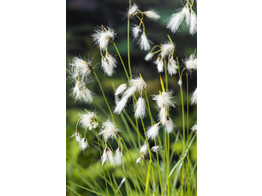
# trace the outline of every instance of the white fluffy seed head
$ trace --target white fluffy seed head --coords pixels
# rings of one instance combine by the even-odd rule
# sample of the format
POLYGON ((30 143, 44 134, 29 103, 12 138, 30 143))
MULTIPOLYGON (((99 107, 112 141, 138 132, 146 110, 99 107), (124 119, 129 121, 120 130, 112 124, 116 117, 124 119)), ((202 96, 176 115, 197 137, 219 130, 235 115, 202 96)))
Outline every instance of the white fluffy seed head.
POLYGON ((129 84, 130 88, 135 87, 136 90, 140 92, 145 89, 146 89, 147 84, 146 83, 141 77, 136 77, 132 79, 129 81, 129 84))
POLYGON ((137 88, 136 86, 129 86, 129 88, 123 93, 123 97, 128 97, 129 98, 130 97, 136 92, 137 88))
POLYGON ((197 87, 194 92, 190 101, 191 101, 191 105, 196 104, 197 104, 197 87))
POLYGON ((183 79, 179 78, 178 83, 179 86, 183 85, 182 84, 182 80, 183 79))
POLYGON ((80 143, 80 147, 82 151, 83 151, 89 146, 86 138, 82 138, 82 139, 80 143))
POLYGON ((161 60, 157 59, 155 62, 156 65, 157 63, 157 67, 158 73, 163 72, 164 68, 164 64, 163 59, 159 59, 161 60))
POLYGON ((161 122, 162 126, 164 126, 166 122, 167 112, 166 111, 166 107, 161 107, 159 114, 159 119, 161 122))
POLYGON ((135 39, 138 37, 140 32, 141 32, 141 28, 137 25, 135 25, 132 29, 132 34, 135 39))
MULTIPOLYGON (((91 65, 92 61, 92 59, 85 60, 78 57, 74 57, 72 60, 72 63, 70 65, 75 69, 77 69, 80 74, 85 74, 89 75, 92 69, 90 65, 91 65)), ((77 72, 74 73, 77 74, 77 72)))
POLYGON ((157 95, 153 95, 153 100, 155 100, 157 104, 160 109, 163 107, 167 107, 170 106, 175 107, 174 101, 172 101, 173 97, 173 92, 171 91, 167 91, 169 92, 162 92, 161 94, 157 95))
POLYGON ((93 102, 93 94, 90 90, 85 87, 83 87, 82 91, 83 91, 82 95, 82 99, 87 103, 89 103, 93 102))
POLYGON ((82 114, 79 115, 81 119, 80 120, 79 124, 83 127, 86 128, 92 125, 90 124, 95 120, 93 119, 97 117, 96 116, 94 112, 91 112, 82 114))
POLYGON ((116 60, 111 54, 107 53, 108 54, 104 57, 101 57, 101 66, 103 70, 108 76, 112 76, 114 72, 114 68, 116 68, 116 64, 117 62, 116 60))
POLYGON ((126 105, 127 102, 129 97, 127 96, 123 96, 121 100, 118 102, 114 111, 114 113, 117 113, 119 115, 126 105))
POLYGON ((175 126, 170 117, 167 117, 166 120, 166 131, 168 134, 172 132, 175 127, 175 126))
POLYGON ((192 36, 193 35, 197 32, 197 17, 194 11, 192 10, 191 9, 191 13, 190 20, 191 20, 190 25, 189 32, 192 36))
POLYGON ((70 138, 75 137, 76 141, 80 144, 82 138, 81 137, 80 133, 77 131, 75 131, 77 132, 68 138, 70 138))
POLYGON ((130 18, 137 10, 138 7, 135 3, 131 6, 130 7, 128 11, 127 16, 130 18))
POLYGON ((150 127, 149 128, 147 131, 147 135, 148 139, 155 139, 159 132, 160 126, 160 124, 158 123, 150 127))
POLYGON ((193 70, 197 70, 197 58, 195 58, 195 54, 194 53, 190 55, 189 58, 187 58, 184 60, 183 61, 185 65, 187 70, 189 71, 193 70))
POLYGON ((145 11, 144 14, 148 17, 155 20, 159 19, 161 17, 153 10, 148 10, 150 11, 145 11))
POLYGON ((143 157, 146 156, 148 150, 148 146, 146 142, 141 148, 140 151, 140 153, 143 157))
POLYGON ((92 38, 95 43, 95 45, 97 45, 100 49, 104 50, 108 47, 108 43, 109 41, 113 41, 116 35, 116 33, 114 29, 108 27, 106 32, 102 26, 100 27, 99 27, 95 29, 95 33, 92 36, 92 38))
POLYGON ((73 90, 72 95, 75 99, 76 100, 80 100, 81 102, 82 98, 83 90, 82 89, 79 82, 76 82, 74 87, 73 90))
POLYGON ((121 84, 116 90, 115 95, 119 95, 120 94, 124 91, 125 91, 128 86, 128 85, 124 83, 125 84, 121 84))
POLYGON ((154 54, 150 52, 150 53, 147 54, 145 58, 146 62, 147 61, 151 60, 154 54))
POLYGON ((165 44, 161 44, 161 48, 162 52, 161 50, 161 55, 163 58, 170 54, 170 53, 174 51, 175 48, 171 42, 169 42, 165 44))
POLYGON ((140 97, 139 98, 135 106, 135 118, 144 118, 146 111, 146 104, 145 100, 142 96, 140 97))
POLYGON ((107 147, 106 147, 101 158, 102 161, 102 165, 104 165, 104 164, 107 160, 110 161, 111 165, 114 165, 114 160, 112 151, 107 147))
POLYGON ((141 162, 143 158, 139 158, 136 160, 136 164, 137 163, 141 162))
POLYGON ((108 120, 102 124, 102 128, 103 130, 97 135, 102 135, 105 140, 108 140, 110 138, 114 138, 112 137, 117 136, 120 131, 119 130, 110 120, 108 120))
POLYGON ((194 132, 197 132, 197 125, 195 125, 190 129, 194 132))
POLYGON ((173 14, 172 14, 171 18, 168 23, 167 26, 167 28, 171 30, 173 34, 174 33, 178 30, 178 29, 180 25, 183 20, 185 15, 184 14, 181 10, 180 12, 173 14))
POLYGON ((118 147, 116 151, 114 159, 115 159, 115 164, 117 165, 121 165, 122 161, 122 152, 120 148, 118 147))
POLYGON ((182 11, 184 14, 186 20, 186 24, 189 25, 190 25, 190 16, 191 18, 190 13, 189 7, 187 4, 182 10, 182 11))
POLYGON ((168 72, 168 73, 170 76, 175 75, 177 72, 178 67, 175 60, 173 58, 169 60, 167 68, 168 72))
POLYGON ((161 147, 159 146, 153 146, 151 149, 152 152, 158 153, 161 147))
POLYGON ((146 35, 144 34, 146 33, 142 33, 142 34, 139 40, 140 49, 143 50, 149 50, 150 48, 150 41, 148 40, 146 35))

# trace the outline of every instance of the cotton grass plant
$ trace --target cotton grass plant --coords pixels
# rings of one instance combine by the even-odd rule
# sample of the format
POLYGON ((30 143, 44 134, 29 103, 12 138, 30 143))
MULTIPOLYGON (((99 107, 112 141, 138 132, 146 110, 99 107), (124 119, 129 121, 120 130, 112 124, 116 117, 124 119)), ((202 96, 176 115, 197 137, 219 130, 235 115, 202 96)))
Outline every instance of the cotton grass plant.
MULTIPOLYGON (((139 5, 130 2, 126 13, 127 25, 127 64, 123 61, 121 52, 117 47, 117 30, 99 23, 91 37, 101 57, 100 67, 96 67, 92 59, 86 59, 79 57, 74 57, 68 65, 69 81, 72 85, 72 97, 77 103, 87 103, 90 107, 80 109, 76 126, 70 138, 74 139, 82 153, 89 153, 89 148, 95 148, 100 157, 95 167, 103 169, 98 171, 94 168, 89 168, 86 172, 93 172, 103 180, 104 185, 98 184, 95 177, 87 180, 82 177, 77 168, 72 168, 81 179, 87 184, 86 188, 71 181, 70 184, 98 195, 197 195, 196 174, 196 164, 191 161, 189 155, 191 144, 195 142, 197 125, 189 128, 189 106, 197 104, 197 89, 189 97, 188 74, 197 70, 197 60, 195 54, 191 54, 188 58, 182 59, 181 67, 178 57, 175 42, 171 39, 172 35, 167 35, 167 39, 155 46, 148 38, 145 31, 146 24, 143 19, 147 17, 155 21, 161 17, 156 11, 151 9, 144 11, 139 9, 139 5), (147 95, 147 81, 143 77, 143 73, 134 74, 132 69, 129 42, 130 44, 130 32, 141 50, 149 51, 142 61, 150 61, 157 66, 159 77, 158 95, 147 95), (117 75, 115 69, 119 64, 123 67, 126 77, 126 82, 116 87, 112 86, 112 92, 115 96, 115 105, 110 105, 107 99, 109 95, 105 95, 103 87, 96 72, 103 72, 108 78, 117 75), (92 111, 91 107, 95 97, 102 96, 107 108, 100 111, 92 111), (172 110, 181 106, 182 114, 182 131, 178 129, 175 122, 178 117, 174 116, 172 110), (180 92, 173 92, 168 86, 170 76, 178 80, 180 92), (92 81, 99 85, 101 93, 95 95, 89 86, 92 81), (186 105, 184 103, 182 79, 186 74, 186 105), (138 24, 134 24, 130 31, 130 21, 135 18, 139 20, 138 24), (135 132, 138 138, 128 138, 129 132, 135 132), (88 134, 95 134, 96 140, 88 140, 88 134), (99 112, 108 114, 107 118, 100 118, 99 112), (125 128, 120 128, 118 121, 123 121, 125 128), (109 53, 109 47, 115 48, 115 53, 109 53), (180 153, 175 150, 179 145, 183 148, 180 153), (181 105, 177 104, 176 99, 181 96, 181 105), (159 115, 153 116, 152 110, 156 111, 159 115), (174 162, 175 153, 180 158, 174 162), (174 140, 170 141, 170 135, 175 136, 174 140), (117 183, 116 176, 122 180, 117 183), (184 112, 184 104, 188 108, 184 112), (133 111, 125 110, 132 107, 133 111)), ((196 15, 193 9, 194 1, 187 1, 183 9, 177 13, 173 14, 167 24, 167 33, 169 28, 173 34, 184 20, 190 28, 188 32, 192 35, 196 33, 196 15)), ((75 194, 79 195, 76 191, 72 190, 75 194)))

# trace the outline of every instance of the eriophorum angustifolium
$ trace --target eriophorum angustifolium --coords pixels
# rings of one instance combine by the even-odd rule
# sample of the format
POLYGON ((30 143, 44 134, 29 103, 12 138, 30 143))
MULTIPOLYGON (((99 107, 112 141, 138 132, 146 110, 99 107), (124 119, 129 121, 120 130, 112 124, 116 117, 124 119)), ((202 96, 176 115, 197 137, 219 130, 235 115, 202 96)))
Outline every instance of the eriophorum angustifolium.
POLYGON ((143 195, 192 196, 197 195, 197 160, 196 151, 197 129, 197 87, 196 83, 197 69, 197 50, 196 45, 197 23, 197 8, 195 0, 176 0, 172 2, 138 1, 134 2, 120 1, 115 2, 110 0, 90 1, 88 5, 81 1, 73 1, 67 5, 67 170, 67 195, 143 195))

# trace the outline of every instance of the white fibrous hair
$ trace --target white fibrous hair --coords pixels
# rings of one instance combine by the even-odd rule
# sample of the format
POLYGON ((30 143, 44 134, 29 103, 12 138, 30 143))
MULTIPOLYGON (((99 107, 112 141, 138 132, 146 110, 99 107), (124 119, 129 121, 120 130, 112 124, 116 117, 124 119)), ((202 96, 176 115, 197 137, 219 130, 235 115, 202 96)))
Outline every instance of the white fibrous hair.
POLYGON ((173 58, 169 60, 167 68, 168 74, 171 76, 176 74, 177 72, 178 67, 175 60, 173 58))
POLYGON ((118 147, 116 151, 114 159, 115 159, 115 164, 117 165, 121 165, 122 161, 122 152, 120 148, 118 147))
POLYGON ((173 34, 174 33, 178 30, 178 29, 180 25, 183 20, 185 15, 184 14, 181 10, 180 12, 173 14, 172 14, 171 18, 168 23, 167 26, 167 28, 171 30, 173 34))
POLYGON ((179 86, 183 85, 182 84, 182 80, 183 79, 179 78, 178 83, 179 86))
POLYGON ((167 117, 166 122, 166 131, 168 134, 172 132, 175 127, 175 126, 170 117, 167 117))
POLYGON ((192 9, 191 14, 190 21, 191 19, 190 25, 189 32, 192 36, 193 35, 197 32, 197 17, 194 11, 192 9))
POLYGON ((119 95, 120 94, 124 91, 125 91, 128 86, 128 85, 124 83, 125 84, 121 84, 116 90, 115 95, 119 95))
POLYGON ((147 131, 147 135, 148 139, 155 139, 159 132, 160 124, 158 123, 150 127, 149 128, 147 131))
POLYGON ((76 133, 69 137, 70 138, 75 137, 76 140, 79 144, 81 141, 81 137, 79 132, 77 130, 76 133))
POLYGON ((150 42, 147 38, 145 34, 146 33, 143 33, 140 38, 139 40, 140 48, 143 50, 149 50, 150 48, 150 42))
POLYGON ((140 27, 137 25, 135 25, 132 29, 132 34, 135 39, 139 36, 139 34, 141 31, 140 27))
POLYGON ((108 76, 112 76, 114 72, 114 68, 116 68, 116 64, 117 62, 116 60, 111 54, 107 53, 106 57, 102 57, 101 60, 101 66, 103 70, 108 76))
POLYGON ((131 6, 130 7, 127 14, 129 18, 130 17, 137 11, 137 9, 138 7, 135 3, 131 6))
POLYGON ((158 73, 163 72, 164 68, 164 64, 163 59, 157 59, 155 62, 156 65, 157 63, 157 67, 158 73))
POLYGON ((194 132, 197 132, 197 125, 195 125, 190 129, 194 132))
POLYGON ((153 10, 148 10, 150 11, 145 11, 144 14, 148 17, 155 20, 160 18, 160 16, 153 10))
POLYGON ((92 62, 92 60, 91 59, 87 60, 87 62, 84 60, 80 58, 76 57, 74 57, 71 64, 70 65, 78 70, 79 73, 80 71, 80 74, 85 74, 89 75, 92 69, 90 65, 92 62))
POLYGON ((161 147, 159 146, 153 146, 151 149, 151 151, 156 153, 159 152, 159 151, 161 147))
POLYGON ((111 165, 114 165, 114 160, 112 151, 107 147, 106 147, 101 158, 102 161, 102 165, 104 165, 104 164, 108 159, 110 161, 111 165))
POLYGON ((159 114, 159 120, 160 120, 162 125, 164 126, 166 122, 167 112, 166 111, 166 107, 161 107, 159 114))
POLYGON ((192 96, 191 100, 190 100, 192 105, 195 104, 197 104, 197 88, 196 88, 192 96))
POLYGON ((163 58, 170 54, 170 53, 174 51, 175 47, 174 46, 171 42, 169 42, 165 44, 161 44, 161 48, 162 52, 161 50, 161 55, 163 58))
POLYGON ((147 54, 145 58, 146 62, 147 61, 151 60, 154 54, 150 52, 150 53, 147 54))
POLYGON ((142 90, 146 89, 147 84, 146 83, 141 77, 137 77, 132 79, 129 81, 129 88, 124 92, 123 96, 131 97, 129 96, 131 96, 137 91, 141 92, 142 90))
POLYGON ((79 115, 81 119, 80 120, 79 124, 83 127, 86 128, 91 126, 91 124, 94 120, 95 117, 96 119, 95 113, 93 112, 88 112, 90 113, 85 114, 87 113, 81 114, 79 115))
POLYGON ((121 100, 118 102, 114 111, 114 113, 117 113, 119 115, 126 105, 127 102, 129 97, 127 96, 123 96, 121 100))
POLYGON ((82 138, 82 139, 80 143, 80 147, 82 151, 83 151, 89 146, 86 138, 82 138))
POLYGON ((193 70, 197 70, 197 59, 195 58, 195 54, 192 54, 188 57, 190 58, 185 59, 184 62, 185 65, 187 70, 189 71, 193 70))
POLYGON ((95 32, 97 33, 92 34, 93 41, 95 42, 95 46, 96 45, 102 50, 106 50, 107 46, 108 48, 108 43, 109 41, 113 41, 116 35, 116 33, 114 29, 108 27, 106 32, 103 28, 104 27, 99 27, 95 29, 95 32))
POLYGON ((188 5, 186 5, 182 10, 183 14, 184 13, 187 26, 188 25, 190 25, 190 16, 191 18, 190 11, 188 5))
POLYGON ((135 118, 144 118, 146 111, 146 104, 145 100, 142 96, 140 97, 139 98, 136 104, 135 105, 135 118))
POLYGON ((136 164, 137 163, 141 162, 143 158, 139 158, 136 160, 136 164))
POLYGON ((146 142, 141 148, 140 150, 140 154, 143 156, 146 156, 148 150, 148 146, 146 142))
POLYGON ((169 92, 162 92, 161 94, 157 95, 153 95, 153 100, 155 100, 159 108, 161 108, 165 106, 167 107, 170 106, 175 107, 175 105, 173 101, 172 102, 173 96, 172 97, 173 92, 171 91, 167 91, 169 92))
POLYGON ((93 95, 91 94, 93 94, 90 90, 85 87, 83 87, 82 99, 86 102, 89 103, 93 102, 93 95))
POLYGON ((75 87, 73 89, 72 95, 75 99, 76 100, 80 100, 81 102, 82 99, 83 91, 79 83, 80 82, 76 82, 75 87))
POLYGON ((102 135, 105 140, 108 140, 110 138, 114 138, 112 137, 117 136, 120 131, 119 130, 110 120, 108 120, 102 124, 102 131, 97 135, 102 135))

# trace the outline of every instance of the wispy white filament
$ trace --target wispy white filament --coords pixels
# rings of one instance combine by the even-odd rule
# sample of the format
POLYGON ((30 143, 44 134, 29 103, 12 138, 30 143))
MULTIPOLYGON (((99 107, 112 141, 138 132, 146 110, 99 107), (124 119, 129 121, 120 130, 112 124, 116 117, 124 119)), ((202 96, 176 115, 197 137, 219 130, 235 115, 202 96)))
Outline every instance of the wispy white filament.
POLYGON ((121 112, 124 108, 125 107, 129 97, 127 96, 123 96, 121 100, 118 102, 114 111, 114 113, 120 114, 121 112))
POLYGON ((163 58, 170 54, 170 53, 174 51, 175 48, 171 42, 169 42, 165 44, 161 44, 161 48, 162 52, 161 50, 161 55, 163 58))
POLYGON ((166 131, 168 134, 172 132, 175 127, 175 126, 170 117, 167 117, 166 122, 166 131))
POLYGON ((146 33, 143 33, 140 38, 139 40, 140 48, 143 50, 149 50, 150 48, 150 42, 147 38, 145 34, 146 33))
POLYGON ((118 147, 116 151, 114 159, 115 159, 115 164, 117 165, 121 165, 122 161, 122 152, 120 148, 118 147))
POLYGON ((124 83, 125 84, 121 84, 116 90, 115 95, 119 95, 120 94, 125 90, 127 90, 125 89, 129 86, 128 85, 124 83))
POLYGON ((180 12, 173 14, 172 14, 171 18, 168 23, 167 26, 167 28, 171 30, 174 34, 177 31, 180 25, 184 18, 184 14, 181 10, 180 12))
POLYGON ((86 61, 78 57, 74 57, 72 61, 71 66, 77 69, 80 74, 85 74, 89 75, 91 71, 91 69, 90 64, 92 63, 92 59, 90 59, 86 61))
POLYGON ((191 104, 197 104, 197 87, 194 92, 190 101, 191 101, 191 104))
POLYGON ((110 161, 111 165, 114 165, 114 160, 112 151, 107 147, 106 147, 101 158, 102 161, 102 165, 104 165, 104 164, 108 159, 110 161))
POLYGON ((160 16, 153 10, 148 10, 150 11, 145 11, 144 14, 148 17, 155 20, 160 18, 160 16))
POLYGON ((130 17, 137 11, 137 9, 138 7, 135 3, 131 6, 130 7, 127 14, 129 18, 130 17))
POLYGON ((69 137, 70 138, 75 137, 76 140, 79 144, 81 141, 81 137, 79 132, 77 130, 76 133, 69 137))
POLYGON ((141 32, 141 28, 137 25, 135 25, 132 29, 132 34, 135 39, 138 37, 140 32, 141 32))
POLYGON ((153 139, 157 137, 155 136, 157 136, 159 131, 160 125, 159 123, 156 124, 150 127, 147 131, 147 135, 148 139, 153 139))
POLYGON ((193 70, 197 70, 197 58, 196 60, 195 55, 194 53, 190 55, 189 58, 188 58, 184 60, 183 60, 187 70, 189 71, 193 70))
POLYGON ((145 99, 143 97, 139 97, 139 98, 135 106, 135 118, 144 118, 146 111, 146 106, 145 99))
POLYGON ((159 152, 160 148, 160 146, 153 146, 151 149, 151 151, 156 153, 159 152))
POLYGON ((190 25, 190 16, 191 18, 190 13, 189 6, 187 5, 182 9, 182 13, 183 12, 185 16, 187 26, 188 25, 190 25))
POLYGON ((86 128, 89 127, 94 120, 95 116, 95 113, 94 112, 90 112, 88 113, 80 114, 80 118, 81 118, 79 123, 82 127, 86 128))
POLYGON ((161 107, 159 114, 159 120, 160 120, 162 125, 164 126, 166 122, 166 118, 167 114, 166 111, 166 107, 161 107))
POLYGON ((98 47, 103 50, 106 50, 107 46, 108 48, 108 43, 109 41, 113 41, 116 35, 116 33, 114 29, 108 27, 106 32, 103 27, 99 27, 95 29, 95 32, 97 32, 92 35, 93 40, 98 47))
POLYGON ((82 98, 85 102, 89 103, 93 102, 93 95, 91 94, 93 94, 90 90, 85 87, 83 87, 82 92, 83 90, 82 94, 82 98))
POLYGON ((129 96, 131 96, 137 91, 141 92, 142 90, 146 89, 147 84, 146 83, 141 77, 137 77, 132 79, 129 81, 129 88, 124 92, 123 96, 131 97, 129 96))
POLYGON ((103 130, 97 135, 102 135, 105 140, 108 140, 109 138, 113 138, 115 135, 116 137, 119 132, 119 129, 109 120, 108 120, 102 124, 102 128, 103 130))
POLYGON ((114 72, 114 68, 116 68, 116 64, 117 62, 116 60, 111 54, 107 53, 108 54, 104 57, 101 57, 101 66, 103 70, 108 76, 112 76, 114 72))
POLYGON ((80 143, 80 147, 83 152, 88 146, 88 143, 86 138, 82 138, 81 142, 80 143))
POLYGON ((164 66, 163 59, 159 59, 161 60, 157 59, 155 62, 157 65, 158 73, 163 72, 164 68, 164 66))
POLYGON ((72 95, 75 99, 76 100, 80 100, 81 101, 82 100, 82 96, 83 92, 80 86, 80 83, 78 82, 77 81, 73 89, 72 95))
POLYGON ((157 95, 153 95, 153 100, 155 100, 157 104, 160 109, 165 106, 167 107, 170 106, 175 107, 174 101, 172 101, 173 98, 172 93, 173 95, 172 91, 167 91, 169 92, 162 92, 161 94, 157 95))
POLYGON ((194 11, 192 9, 191 11, 191 15, 190 20, 191 20, 190 25, 189 32, 192 36, 193 35, 197 32, 197 17, 194 11))
POLYGON ((141 148, 140 151, 141 155, 144 156, 147 154, 148 146, 146 142, 141 148))
POLYGON ((146 62, 147 61, 151 60, 154 54, 150 52, 150 53, 147 54, 145 58, 146 62))
POLYGON ((197 125, 194 125, 191 129, 192 131, 197 132, 197 125))
POLYGON ((136 163, 138 163, 142 161, 142 158, 138 158, 136 161, 136 163))
POLYGON ((167 68, 168 74, 171 76, 176 74, 177 72, 178 67, 175 60, 173 58, 169 60, 167 68))

